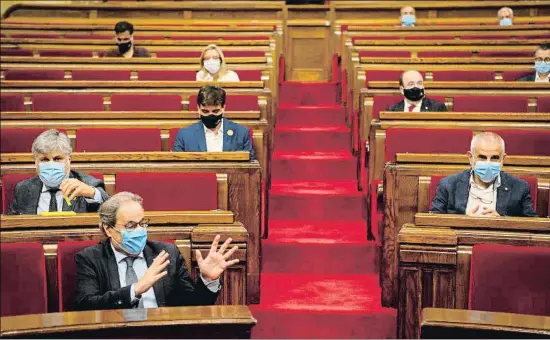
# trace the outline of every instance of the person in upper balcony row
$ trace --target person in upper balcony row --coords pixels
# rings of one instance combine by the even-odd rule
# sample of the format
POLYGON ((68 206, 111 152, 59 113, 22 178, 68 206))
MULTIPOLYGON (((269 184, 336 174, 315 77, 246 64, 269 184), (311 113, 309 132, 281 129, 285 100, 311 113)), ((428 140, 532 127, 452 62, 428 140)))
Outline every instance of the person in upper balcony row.
POLYGON ((97 212, 101 203, 108 198, 103 181, 82 173, 71 170, 70 158, 72 150, 69 138, 64 134, 54 129, 50 129, 40 134, 34 141, 32 145, 32 151, 35 161, 37 176, 19 182, 15 187, 13 200, 6 215, 32 215, 47 212, 74 211, 78 213, 97 212), (72 203, 69 207, 67 200, 72 203))
POLYGON ((121 21, 116 24, 114 29, 115 33, 115 41, 117 48, 108 51, 105 55, 105 57, 120 57, 129 58, 148 57, 152 57, 146 48, 140 47, 135 46, 134 41, 134 26, 130 23, 126 21, 121 21))
POLYGON ((459 173, 442 179, 437 189, 436 194, 432 202, 431 212, 447 214, 463 214, 471 216, 484 216, 488 217, 503 216, 516 216, 531 217, 536 216, 533 206, 528 183, 523 180, 509 175, 501 170, 506 155, 505 150, 505 141, 498 135, 491 132, 485 132, 474 136, 471 142, 471 147, 468 156, 471 168, 459 173))
POLYGON ((199 112, 200 121, 190 126, 180 129, 177 134, 173 147, 173 151, 194 152, 211 152, 234 151, 250 151, 250 160, 255 160, 255 154, 250 137, 249 129, 227 119, 223 118, 226 100, 226 91, 220 87, 213 85, 207 85, 200 89, 197 98, 197 105, 199 112))
POLYGON ((227 69, 225 58, 222 51, 218 46, 211 44, 206 47, 203 51, 200 58, 200 69, 196 75, 196 81, 213 81, 236 82, 240 81, 238 74, 235 72, 227 69))
POLYGON ((519 81, 530 81, 546 83, 550 83, 550 43, 538 45, 534 55, 535 63, 535 72, 517 80, 519 81))
POLYGON ((513 10, 509 7, 502 7, 497 13, 497 14, 499 21, 500 26, 512 26, 513 24, 513 16, 514 18, 513 10))
POLYGON ((411 6, 405 6, 400 9, 400 14, 401 26, 404 27, 414 27, 416 24, 415 8, 411 6))
POLYGON ((406 112, 445 111, 447 111, 445 104, 435 100, 426 97, 425 94, 424 81, 422 76, 418 71, 410 70, 402 73, 399 80, 400 90, 404 97, 404 100, 388 108, 387 111, 406 112))

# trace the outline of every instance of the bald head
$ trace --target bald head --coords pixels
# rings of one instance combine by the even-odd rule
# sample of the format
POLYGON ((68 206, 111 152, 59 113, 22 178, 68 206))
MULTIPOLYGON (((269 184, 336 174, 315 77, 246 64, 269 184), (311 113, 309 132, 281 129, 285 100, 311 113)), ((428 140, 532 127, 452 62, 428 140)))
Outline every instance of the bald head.
POLYGON ((497 13, 499 20, 506 18, 513 19, 513 10, 509 7, 502 7, 497 13))
POLYGON ((401 76, 400 75, 399 83, 401 87, 406 88, 418 87, 419 88, 424 88, 424 84, 423 79, 421 73, 415 70, 410 70, 403 72, 401 76))
POLYGON ((502 164, 506 155, 505 152, 505 144, 503 139, 497 134, 490 132, 484 132, 474 136, 471 142, 471 147, 468 156, 472 168, 475 167, 476 162, 497 162, 502 164))
POLYGON ((415 11, 414 7, 410 6, 405 6, 401 8, 400 11, 401 16, 406 15, 410 15, 415 16, 415 11))

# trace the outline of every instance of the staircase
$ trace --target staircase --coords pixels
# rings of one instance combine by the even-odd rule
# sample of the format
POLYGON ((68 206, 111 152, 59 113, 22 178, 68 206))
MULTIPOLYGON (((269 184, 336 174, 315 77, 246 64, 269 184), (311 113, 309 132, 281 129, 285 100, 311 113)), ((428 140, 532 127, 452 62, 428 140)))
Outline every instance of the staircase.
POLYGON ((252 338, 394 338, 396 334, 396 311, 381 306, 378 273, 379 248, 374 241, 368 241, 366 221, 367 208, 365 195, 357 190, 356 171, 356 160, 350 152, 350 131, 345 125, 345 110, 338 102, 338 90, 334 83, 310 83, 286 82, 281 85, 276 127, 274 133, 274 149, 271 165, 272 184, 269 193, 269 236, 262 244, 261 304, 249 306, 258 323, 252 330, 252 338))

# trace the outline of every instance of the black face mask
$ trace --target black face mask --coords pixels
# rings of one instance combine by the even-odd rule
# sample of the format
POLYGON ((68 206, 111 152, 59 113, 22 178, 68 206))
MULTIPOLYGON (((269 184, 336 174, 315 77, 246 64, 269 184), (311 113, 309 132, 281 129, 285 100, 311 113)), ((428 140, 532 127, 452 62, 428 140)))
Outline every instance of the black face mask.
POLYGON ((132 45, 132 41, 129 41, 126 43, 117 44, 118 48, 120 53, 123 54, 129 51, 132 45))
POLYGON ((423 88, 414 87, 409 89, 404 89, 404 97, 411 101, 416 102, 422 99, 423 98, 425 93, 423 88))
POLYGON ((209 115, 201 115, 200 118, 202 122, 208 129, 212 129, 218 126, 223 118, 223 114, 215 115, 216 114, 211 114, 209 115))

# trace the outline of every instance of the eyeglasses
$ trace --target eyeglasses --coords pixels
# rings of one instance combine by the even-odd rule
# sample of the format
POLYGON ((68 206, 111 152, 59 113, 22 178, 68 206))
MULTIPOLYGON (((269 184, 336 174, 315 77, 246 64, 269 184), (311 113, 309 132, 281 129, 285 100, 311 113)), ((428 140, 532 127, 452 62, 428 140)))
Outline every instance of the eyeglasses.
POLYGON ((546 63, 550 63, 550 57, 547 57, 543 59, 544 58, 537 57, 539 58, 535 58, 535 62, 542 62, 544 61, 546 63))
POLYGON ((469 193, 473 198, 479 200, 481 203, 486 204, 492 204, 494 201, 494 189, 492 193, 491 191, 491 200, 489 200, 485 198, 479 196, 475 194, 471 191, 469 193))
POLYGON ((142 221, 138 222, 131 221, 129 222, 125 225, 119 224, 114 224, 116 225, 120 225, 124 226, 125 230, 130 231, 132 231, 139 227, 143 228, 147 228, 150 222, 150 219, 143 219, 142 221))

